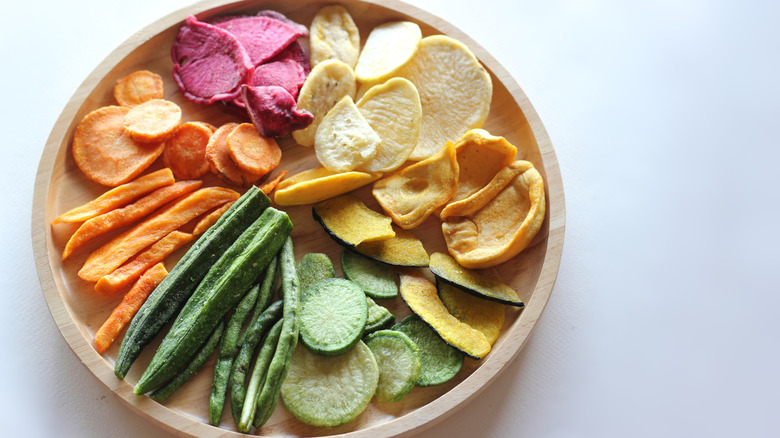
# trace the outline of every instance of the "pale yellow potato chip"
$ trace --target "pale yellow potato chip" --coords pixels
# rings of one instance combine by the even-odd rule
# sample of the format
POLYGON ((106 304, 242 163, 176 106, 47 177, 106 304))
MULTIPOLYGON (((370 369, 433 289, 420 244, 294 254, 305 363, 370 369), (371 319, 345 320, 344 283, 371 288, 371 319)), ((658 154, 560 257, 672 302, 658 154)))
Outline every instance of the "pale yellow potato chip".
POLYGON ((342 5, 330 5, 320 9, 313 19, 310 28, 309 42, 310 48, 310 62, 313 67, 326 59, 337 59, 342 61, 352 68, 356 66, 360 51, 360 38, 359 31, 350 13, 342 5))
POLYGON ((413 56, 422 37, 421 28, 415 23, 407 21, 396 21, 382 24, 374 28, 370 33, 360 53, 355 70, 358 80, 362 82, 384 81, 390 77, 413 56))
POLYGON ((438 152, 447 141, 456 141, 470 129, 482 127, 489 113, 492 97, 492 82, 490 76, 471 51, 462 43, 450 37, 442 35, 435 35, 422 38, 415 55, 395 74, 410 80, 416 87, 422 103, 422 122, 420 138, 416 147, 409 158, 413 160, 421 160, 438 152))
POLYGON ((372 158, 376 153, 377 148, 381 142, 381 138, 371 127, 355 104, 350 96, 344 96, 323 118, 315 134, 314 148, 317 158, 324 167, 335 172, 342 172, 351 171, 372 158))
POLYGON ((382 140, 374 157, 360 166, 359 170, 370 172, 385 172, 393 170, 399 167, 405 162, 416 146, 419 138, 422 114, 422 108, 419 95, 415 87, 409 80, 401 78, 393 78, 382 84, 371 88, 356 104, 367 121, 382 140))
POLYGON ((313 68, 302 86, 298 96, 297 107, 313 114, 314 118, 313 122, 304 129, 293 131, 292 136, 298 144, 309 147, 314 146, 314 136, 321 120, 334 105, 345 96, 349 96, 354 99, 356 92, 356 77, 353 69, 340 60, 333 59, 321 62, 313 68))

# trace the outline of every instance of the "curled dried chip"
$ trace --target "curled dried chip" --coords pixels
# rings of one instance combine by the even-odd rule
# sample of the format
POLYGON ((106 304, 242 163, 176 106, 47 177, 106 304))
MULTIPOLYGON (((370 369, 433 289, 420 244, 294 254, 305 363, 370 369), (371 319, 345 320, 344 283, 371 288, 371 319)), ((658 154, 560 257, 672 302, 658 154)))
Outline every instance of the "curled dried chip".
POLYGON ((210 104, 220 100, 233 99, 239 95, 241 85, 245 83, 251 74, 253 67, 251 60, 244 46, 230 33, 213 25, 199 21, 193 16, 188 16, 180 30, 172 47, 173 77, 187 98, 197 103, 210 104))
POLYGON ((346 194, 322 201, 314 205, 312 209, 313 216, 323 227, 334 240, 347 247, 354 247, 362 243, 388 239, 395 236, 390 218, 370 209, 360 200, 352 195, 346 194))
POLYGON ((161 76, 147 70, 138 70, 120 79, 115 85, 113 89, 113 93, 116 100, 119 105, 131 107, 153 99, 162 99, 164 95, 163 81, 161 76))
POLYGON ((475 129, 468 132, 456 142, 455 147, 459 170, 457 189, 450 202, 454 202, 466 198, 487 185, 500 170, 513 162, 517 153, 516 147, 508 142, 505 138, 492 135, 482 129, 475 129))
POLYGON ((382 141, 378 146, 375 156, 360 166, 360 170, 375 172, 388 172, 401 166, 407 159, 414 149, 419 139, 421 123, 422 109, 419 94, 411 82, 402 78, 392 78, 383 84, 372 87, 356 104, 372 129, 378 134, 382 141))
POLYGON ((395 21, 382 24, 372 29, 360 53, 355 69, 358 80, 362 82, 374 82, 388 79, 413 56, 422 37, 422 33, 418 24, 408 21, 395 21))
POLYGON ((151 144, 141 143, 133 139, 124 127, 125 117, 130 110, 128 107, 106 106, 97 109, 87 114, 79 123, 75 130, 73 139, 72 152, 75 161, 80 170, 91 180, 100 184, 113 187, 129 182, 142 173, 146 169, 162 154, 164 147, 164 142, 151 144))
POLYGON ((249 123, 243 123, 233 129, 226 138, 228 152, 234 163, 243 171, 262 177, 275 168, 281 162, 282 152, 276 141, 272 138, 265 137, 259 134, 253 124, 249 123))
POLYGON ((268 15, 242 16, 222 17, 212 22, 213 25, 228 32, 234 36, 246 50, 253 66, 257 66, 277 55, 290 44, 299 38, 309 35, 306 28, 293 23, 289 20, 281 20, 268 15))
POLYGON ((176 132, 166 141, 163 156, 163 164, 172 170, 177 179, 195 179, 200 178, 208 172, 210 168, 206 155, 206 148, 213 132, 210 126, 201 122, 186 122, 180 126, 176 132))
POLYGON ((333 172, 323 167, 319 167, 298 173, 284 180, 278 184, 273 200, 279 205, 283 206, 313 204, 351 191, 375 181, 380 177, 382 173, 368 173, 355 171, 345 172, 333 172))
POLYGON ((310 147, 314 145, 314 139, 318 126, 329 110, 345 96, 355 97, 356 89, 356 83, 355 74, 351 67, 339 60, 334 59, 321 62, 314 66, 301 88, 297 103, 299 108, 307 111, 313 114, 314 120, 308 127, 292 132, 293 137, 298 144, 310 147))
POLYGON ((355 69, 360 51, 360 38, 359 31, 352 17, 347 9, 340 5, 330 5, 322 8, 317 12, 311 23, 309 35, 310 51, 310 62, 313 67, 326 59, 338 59, 355 69))
POLYGON ((412 229, 424 222, 438 207, 446 204, 455 192, 457 187, 459 168, 456 158, 454 145, 448 142, 438 153, 426 159, 413 164, 377 181, 374 185, 372 192, 384 211, 393 218, 394 223, 405 229, 412 229))
POLYGON ((369 124, 355 104, 350 96, 344 96, 323 118, 315 133, 314 146, 316 157, 322 165, 332 171, 343 172, 352 170, 368 161, 375 155, 381 139, 369 124))
POLYGON ((427 267, 429 263, 429 256, 421 241, 410 232, 396 226, 392 226, 396 236, 383 240, 371 242, 365 242, 355 247, 355 251, 365 256, 389 265, 397 266, 418 267, 427 267))
POLYGON ((449 204, 440 212, 443 221, 442 228, 448 250, 461 266, 471 269, 480 269, 490 267, 505 262, 526 248, 539 231, 544 220, 546 207, 543 178, 529 161, 516 161, 500 171, 489 184, 469 197, 449 204))
POLYGON ((457 287, 480 298, 514 306, 523 307, 523 303, 516 292, 509 286, 497 280, 488 277, 475 271, 463 267, 452 257, 443 253, 436 252, 430 255, 430 263, 429 267, 432 273, 441 281, 457 287))
POLYGON ((492 99, 492 82, 490 76, 470 50, 462 43, 450 37, 442 35, 433 35, 422 39, 415 54, 395 75, 411 80, 416 87, 422 103, 422 121, 420 139, 409 159, 421 160, 437 152, 448 141, 455 141, 470 129, 482 127, 488 116, 492 99))
POLYGON ((242 88, 242 96, 247 108, 248 113, 252 122, 259 133, 266 137, 280 137, 288 135, 295 130, 305 128, 313 122, 313 116, 307 111, 298 109, 295 100, 289 92, 283 88, 275 85, 267 86, 244 86, 242 88))
POLYGON ((400 272, 400 284, 399 289, 400 295, 409 308, 441 336, 443 340, 472 358, 479 359, 485 357, 491 349, 491 344, 483 333, 463 323, 452 315, 449 312, 440 299, 435 285, 428 280, 423 274, 411 269, 405 269, 400 272))
POLYGON ((467 293, 448 283, 437 281, 437 287, 440 298, 447 309, 452 315, 462 322, 484 334, 487 339, 492 345, 497 340, 505 320, 505 307, 500 303, 479 298, 471 294, 467 293))

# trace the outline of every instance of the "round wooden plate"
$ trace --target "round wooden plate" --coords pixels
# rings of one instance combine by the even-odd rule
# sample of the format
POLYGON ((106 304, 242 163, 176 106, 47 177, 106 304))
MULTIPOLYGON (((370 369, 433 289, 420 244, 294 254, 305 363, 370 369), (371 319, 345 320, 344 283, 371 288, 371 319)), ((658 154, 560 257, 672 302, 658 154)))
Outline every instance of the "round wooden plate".
MULTIPOLYGON (((202 106, 186 101, 171 77, 170 46, 186 16, 193 13, 202 19, 229 13, 252 13, 264 9, 276 10, 307 26, 318 9, 329 2, 316 0, 276 1, 251 0, 232 3, 222 0, 207 0, 169 15, 143 29, 110 54, 82 84, 56 121, 41 158, 35 185, 32 232, 38 274, 50 311, 66 341, 88 369, 130 407, 165 429, 183 436, 239 436, 227 407, 220 428, 208 424, 207 404, 213 361, 163 405, 131 392, 155 348, 147 348, 124 381, 116 378, 112 370, 118 342, 102 356, 94 350, 94 334, 122 297, 105 298, 94 293, 92 284, 80 280, 76 274, 90 250, 80 251, 63 263, 60 254, 74 227, 49 225, 56 216, 97 196, 107 189, 86 179, 74 163, 69 147, 75 127, 84 115, 101 106, 113 104, 112 86, 118 79, 140 68, 158 72, 165 80, 165 97, 181 105, 185 120, 204 120, 216 125, 237 119, 220 105, 202 106)), ((461 372, 452 381, 436 387, 416 388, 401 403, 373 404, 354 422, 334 429, 311 428, 298 422, 280 405, 259 434, 313 436, 342 434, 352 437, 383 437, 411 435, 445 418, 491 382, 522 348, 549 299, 560 263, 564 232, 565 214, 563 188, 555 152, 540 119, 520 87, 495 59, 466 35, 445 21, 410 5, 394 0, 341 0, 341 4, 350 11, 364 39, 373 27, 389 20, 410 20, 419 23, 424 35, 447 34, 467 44, 490 73, 494 84, 491 112, 484 128, 493 134, 502 136, 518 147, 518 159, 531 160, 546 180, 548 208, 542 231, 532 246, 511 260, 484 273, 512 285, 527 305, 521 310, 507 307, 506 323, 492 351, 481 361, 467 359, 461 372)), ((338 264, 341 250, 312 219, 310 206, 285 208, 295 224, 293 236, 298 257, 307 252, 325 252, 338 264)), ((282 138, 283 160, 278 169, 288 169, 292 174, 317 165, 313 151, 282 138)), ((424 243, 428 252, 446 251, 439 222, 434 217, 413 231, 424 243)), ((383 303, 400 319, 410 312, 400 299, 383 303)), ((379 210, 367 188, 356 192, 369 205, 379 210)), ((221 184, 214 177, 205 184, 221 184)))

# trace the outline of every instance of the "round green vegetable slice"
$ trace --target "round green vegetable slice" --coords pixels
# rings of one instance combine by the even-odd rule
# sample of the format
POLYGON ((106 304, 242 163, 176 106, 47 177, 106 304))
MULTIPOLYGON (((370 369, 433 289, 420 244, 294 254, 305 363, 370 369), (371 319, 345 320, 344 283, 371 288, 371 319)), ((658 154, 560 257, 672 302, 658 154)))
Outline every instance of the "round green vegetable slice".
POLYGON ((420 351, 421 369, 415 385, 422 386, 432 386, 445 383, 454 377, 461 369, 464 359, 464 354, 448 344, 418 316, 414 315, 409 315, 400 322, 392 327, 392 329, 407 334, 417 345, 420 351))
POLYGON ((396 402, 404 398, 415 387, 421 368, 421 361, 420 352, 415 342, 402 332, 390 330, 379 330, 369 335, 366 340, 366 344, 372 351, 379 367, 379 381, 376 393, 377 401, 381 403, 396 402))
POLYGON ((395 322, 395 317, 386 307, 376 304, 371 298, 366 297, 368 308, 368 315, 366 325, 364 332, 364 336, 378 330, 388 328, 395 322))
POLYGON ((341 261, 341 266, 345 277, 361 286, 366 295, 372 298, 379 299, 391 299, 397 297, 398 293, 397 279, 398 275, 394 269, 383 263, 381 263, 352 251, 346 249, 342 252, 341 261))
POLYGON ((296 269, 299 277, 301 294, 305 293, 308 287, 320 280, 328 278, 333 278, 336 276, 333 263, 327 255, 323 253, 306 253, 297 264, 296 269))
POLYGON ((302 343, 314 353, 330 356, 340 355, 350 350, 362 338, 368 315, 366 296, 360 287, 352 281, 340 278, 332 278, 318 281, 309 287, 307 291, 301 298, 300 331, 302 343))
POLYGON ((287 376, 281 388, 281 398, 288 411, 300 421, 311 426, 335 427, 352 421, 363 412, 373 397, 379 380, 379 371, 377 363, 371 350, 360 340, 354 348, 345 354, 334 357, 321 356, 311 353, 308 349, 298 346, 292 358, 287 376))

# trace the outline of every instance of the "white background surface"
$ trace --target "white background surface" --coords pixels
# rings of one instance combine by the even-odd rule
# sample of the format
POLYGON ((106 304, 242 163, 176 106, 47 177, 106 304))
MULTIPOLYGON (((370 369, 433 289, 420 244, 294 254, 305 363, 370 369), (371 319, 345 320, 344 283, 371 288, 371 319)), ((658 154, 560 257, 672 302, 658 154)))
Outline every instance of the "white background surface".
MULTIPOLYGON (((456 25, 489 51, 518 81, 545 124, 559 157, 566 195, 567 225, 562 263, 552 297, 527 346, 490 387, 449 419, 420 435, 428 437, 533 437, 780 436, 779 328, 780 291, 778 269, 778 121, 780 114, 779 3, 766 1, 660 0, 649 2, 598 1, 426 0, 413 3, 456 25)), ((0 340, 4 353, 0 365, 0 435, 35 437, 168 437, 124 405, 90 374, 63 340, 48 311, 35 271, 30 236, 33 184, 40 155, 55 120, 82 81, 117 46, 146 25, 190 3, 186 0, 4 2, 0 35, 0 88, 4 97, 0 127, 0 172, 4 196, 0 218, 2 290, 0 340)))

